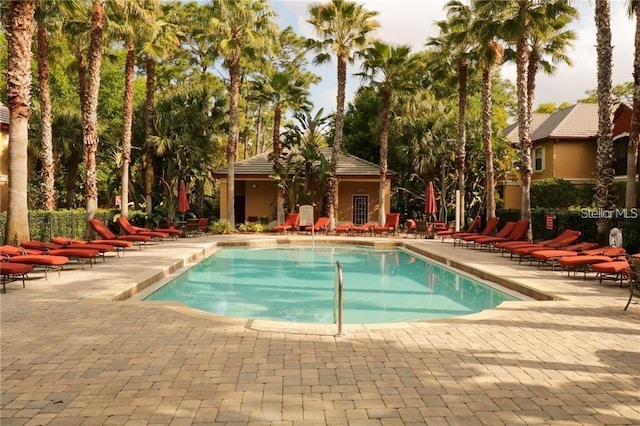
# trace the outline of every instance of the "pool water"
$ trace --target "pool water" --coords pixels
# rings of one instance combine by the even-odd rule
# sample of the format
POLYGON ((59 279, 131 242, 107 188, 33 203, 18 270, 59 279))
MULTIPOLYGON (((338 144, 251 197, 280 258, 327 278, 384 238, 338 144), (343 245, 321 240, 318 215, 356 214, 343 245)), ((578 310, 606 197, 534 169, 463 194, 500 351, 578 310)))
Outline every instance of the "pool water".
POLYGON ((381 323, 436 319, 470 314, 494 307, 505 301, 519 300, 513 296, 402 249, 375 249, 358 246, 284 246, 264 248, 224 247, 149 296, 146 301, 178 301, 202 311, 233 317, 307 323, 333 323, 334 290, 337 260, 341 264, 343 272, 344 294, 344 324, 381 323))

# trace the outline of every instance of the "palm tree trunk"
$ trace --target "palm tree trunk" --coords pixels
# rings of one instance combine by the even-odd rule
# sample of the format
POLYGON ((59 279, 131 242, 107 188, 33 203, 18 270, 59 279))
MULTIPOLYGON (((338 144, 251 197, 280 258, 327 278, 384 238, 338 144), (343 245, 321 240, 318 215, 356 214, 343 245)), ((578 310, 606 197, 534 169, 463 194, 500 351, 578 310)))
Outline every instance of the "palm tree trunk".
POLYGON ((459 110, 458 127, 458 188, 460 192, 460 204, 459 208, 460 214, 460 229, 462 229, 465 221, 465 195, 466 151, 466 113, 468 85, 468 62, 464 59, 458 63, 459 94, 458 105, 459 110))
POLYGON ((482 136, 485 160, 485 191, 486 219, 494 218, 496 214, 495 191, 494 171, 493 164, 492 137, 492 67, 488 66, 483 69, 482 106, 482 136))
POLYGON ((42 184, 42 192, 45 210, 52 211, 56 208, 55 182, 55 167, 53 155, 52 128, 52 109, 49 79, 49 44, 47 28, 43 23, 39 23, 37 31, 38 47, 37 53, 38 69, 38 77, 40 90, 41 130, 41 142, 42 184))
MULTIPOLYGON (((613 209, 615 198, 613 191, 614 170, 613 165, 612 123, 611 118, 612 70, 612 55, 610 17, 610 5, 608 0, 595 0, 595 20, 597 31, 597 65, 599 134, 596 156, 597 175, 596 192, 596 204, 599 209, 609 210, 613 209)), ((604 245, 608 242, 608 234, 611 224, 609 219, 602 217, 597 221, 597 236, 598 242, 604 245)))
POLYGON ((87 226, 86 233, 88 237, 92 231, 87 222, 94 218, 97 207, 98 196, 97 191, 96 154, 99 141, 97 108, 100 85, 100 74, 103 48, 102 41, 104 21, 105 20, 103 4, 101 0, 94 0, 93 7, 90 35, 89 66, 87 96, 83 101, 87 105, 83 115, 83 139, 85 170, 85 195, 87 226))
POLYGON ((236 154, 239 135, 238 120, 239 86, 240 69, 239 56, 235 56, 230 59, 230 88, 229 133, 227 147, 227 164, 228 168, 227 177, 227 218, 231 225, 235 228, 235 170, 236 154))
MULTIPOLYGON (((532 171, 531 156, 531 143, 530 121, 527 116, 528 95, 527 88, 527 64, 528 60, 526 38, 523 36, 518 39, 516 49, 516 60, 517 80, 516 84, 517 98, 517 108, 519 139, 519 155, 521 178, 522 195, 521 214, 521 219, 531 221, 531 210, 530 191, 532 171)), ((527 236, 528 241, 532 239, 531 230, 530 226, 527 236)))
POLYGON ((125 66, 125 84, 123 110, 123 128, 122 151, 121 180, 121 215, 128 218, 129 181, 129 172, 131 156, 132 123, 133 111, 133 84, 134 80, 135 50, 134 40, 130 40, 127 45, 127 54, 125 66))
POLYGON ((282 112, 280 104, 276 103, 274 109, 274 127, 272 136, 273 150, 273 167, 274 173, 280 177, 280 183, 277 188, 277 221, 279 225, 284 224, 284 208, 285 194, 282 185, 287 177, 288 176, 283 176, 283 172, 280 163, 280 157, 281 153, 280 144, 280 136, 279 131, 282 112))
POLYGON ((637 204, 636 185, 636 178, 638 163, 638 150, 640 131, 640 5, 634 4, 634 10, 636 23, 635 38, 634 68, 633 73, 634 82, 633 89, 633 103, 630 127, 627 160, 627 170, 625 207, 629 209, 635 208, 637 204))
POLYGON ((331 176, 329 177, 327 198, 328 206, 328 213, 330 220, 329 230, 333 231, 336 221, 337 201, 338 190, 337 169, 338 157, 341 152, 342 148, 344 121, 344 110, 346 83, 347 54, 339 54, 337 60, 337 100, 335 120, 335 134, 331 160, 330 164, 331 176))
POLYGON ((262 139, 261 135, 262 133, 262 126, 263 122, 262 111, 262 103, 260 103, 259 102, 257 115, 258 115, 257 119, 256 132, 256 146, 254 155, 258 155, 259 153, 263 152, 262 139))
POLYGON ((153 137, 155 133, 153 121, 155 108, 154 104, 155 90, 155 59, 147 55, 145 63, 147 77, 146 86, 145 113, 145 158, 144 162, 145 166, 145 210, 148 215, 153 211, 153 201, 152 197, 154 180, 153 153, 153 137))
POLYGON ((35 18, 36 2, 32 0, 10 0, 8 4, 8 10, 6 18, 6 35, 8 43, 7 98, 10 117, 9 144, 9 159, 8 178, 9 194, 5 240, 7 244, 18 244, 23 241, 30 239, 28 217, 27 190, 27 165, 28 123, 31 105, 30 95, 32 80, 30 68, 32 57, 31 45, 35 28, 35 18))
POLYGON ((386 198, 385 187, 387 178, 388 166, 388 147, 389 125, 389 120, 391 105, 391 90, 386 86, 382 91, 381 131, 380 136, 380 165, 379 188, 379 216, 378 221, 380 225, 384 225, 386 218, 386 198))

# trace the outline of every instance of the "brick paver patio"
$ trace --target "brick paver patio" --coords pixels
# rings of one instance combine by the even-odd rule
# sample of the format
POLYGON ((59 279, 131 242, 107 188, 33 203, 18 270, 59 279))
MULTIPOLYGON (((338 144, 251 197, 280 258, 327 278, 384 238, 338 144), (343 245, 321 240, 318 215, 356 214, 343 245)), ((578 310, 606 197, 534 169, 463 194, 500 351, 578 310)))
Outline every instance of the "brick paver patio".
POLYGON ((539 424, 568 425, 640 424, 640 304, 634 302, 624 313, 628 289, 520 265, 497 254, 457 248, 449 242, 396 239, 454 263, 459 263, 549 294, 563 300, 512 302, 490 311, 458 319, 384 325, 345 326, 346 336, 334 337, 335 327, 231 319, 198 312, 180 305, 111 300, 135 284, 154 281, 191 259, 211 250, 216 241, 243 238, 238 236, 181 239, 125 254, 81 272, 79 267, 27 281, 25 290, 15 281, 1 297, 1 425, 148 425, 155 424, 348 425, 462 425, 539 424))

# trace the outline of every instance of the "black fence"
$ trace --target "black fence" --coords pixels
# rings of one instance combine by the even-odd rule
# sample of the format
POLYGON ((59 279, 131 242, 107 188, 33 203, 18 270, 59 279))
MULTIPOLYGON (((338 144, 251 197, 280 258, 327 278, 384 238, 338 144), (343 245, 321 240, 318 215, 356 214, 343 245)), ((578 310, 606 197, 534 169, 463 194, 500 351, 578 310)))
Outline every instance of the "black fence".
MULTIPOLYGON (((55 211, 53 212, 28 212, 31 239, 41 241, 48 241, 55 236, 65 236, 65 237, 82 239, 85 235, 87 223, 85 211, 55 211)), ((113 218, 119 212, 113 211, 102 211, 95 214, 94 217, 99 219, 108 226, 113 229, 113 218)), ((6 212, 0 214, 0 243, 5 244, 6 240, 5 236, 7 215, 6 212)))
MULTIPOLYGON (((542 210, 536 209, 532 211, 532 228, 534 240, 543 240, 553 238, 566 229, 572 229, 581 231, 581 241, 597 241, 597 225, 598 217, 604 216, 610 218, 612 227, 616 227, 622 230, 623 246, 629 253, 640 253, 640 209, 636 210, 599 211, 595 210, 568 211, 542 210), (551 224, 551 230, 547 226, 551 224)), ((501 224, 520 219, 520 210, 498 210, 495 215, 501 218, 501 224)))

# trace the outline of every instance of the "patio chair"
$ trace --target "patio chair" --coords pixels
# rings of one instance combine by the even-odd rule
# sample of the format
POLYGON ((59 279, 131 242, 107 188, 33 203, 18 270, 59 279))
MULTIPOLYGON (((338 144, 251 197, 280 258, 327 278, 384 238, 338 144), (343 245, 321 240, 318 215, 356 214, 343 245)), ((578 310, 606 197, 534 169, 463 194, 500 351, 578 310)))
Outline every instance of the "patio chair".
POLYGON ((117 222, 126 235, 139 235, 151 237, 153 240, 160 241, 169 238, 170 235, 168 233, 156 231, 146 230, 133 226, 128 219, 124 216, 120 216, 117 218, 117 222))
POLYGON ((407 237, 411 234, 416 234, 417 229, 417 225, 415 220, 411 219, 407 219, 406 222, 407 229, 407 233, 406 237, 407 237))
POLYGON ((569 245, 576 242, 581 235, 580 231, 568 229, 553 239, 534 243, 506 242, 496 244, 495 247, 500 249, 504 252, 509 252, 512 260, 514 255, 518 255, 520 263, 524 257, 528 257, 532 252, 547 248, 551 249, 558 248, 569 245))
POLYGON ((463 232, 469 234, 477 234, 476 229, 480 226, 481 220, 481 216, 477 215, 469 226, 466 231, 456 231, 453 229, 448 229, 439 231, 435 234, 440 237, 442 242, 446 237, 452 237, 454 233, 459 232, 463 232))
POLYGON ((629 260, 626 258, 615 260, 608 262, 603 262, 594 264, 590 266, 591 272, 595 272, 600 284, 602 284, 604 279, 611 279, 615 282, 620 281, 620 287, 622 287, 624 280, 624 278, 629 276, 629 271, 631 267, 629 260))
MULTIPOLYGON (((61 244, 53 241, 49 242, 49 243, 37 241, 30 241, 26 242, 22 242, 20 247, 46 251, 46 250, 69 249, 85 249, 96 250, 100 253, 100 257, 105 261, 105 253, 117 251, 116 250, 113 245, 94 243, 74 243, 70 242, 61 244)), ((56 240, 60 242, 60 239, 56 240)))
POLYGON ((376 235, 384 235, 382 234, 390 235, 388 234, 394 235, 396 234, 399 226, 400 217, 400 213, 390 213, 386 215, 385 225, 381 226, 373 226, 373 233, 376 235))
POLYGON ((1 280, 0 282, 2 286, 3 293, 6 293, 6 284, 7 284, 14 279, 21 278, 24 289, 25 287, 25 279, 27 274, 33 270, 33 265, 27 264, 9 262, 9 255, 3 255, 0 264, 0 270, 1 280))
POLYGON ((102 239, 96 240, 83 240, 58 236, 50 238, 52 243, 64 246, 75 246, 85 244, 96 245, 94 244, 102 245, 106 245, 112 247, 116 252, 119 258, 120 252, 124 253, 125 249, 133 247, 134 243, 130 241, 120 240, 106 240, 102 239))
POLYGON ((367 222, 361 225, 354 225, 351 229, 353 234, 364 235, 369 234, 373 234, 373 230, 377 225, 378 227, 378 222, 370 221, 367 222))
POLYGON ((355 225, 351 222, 345 222, 335 226, 333 231, 337 234, 341 234, 350 235, 352 234, 352 229, 355 225))
POLYGON ((497 236, 483 236, 478 238, 474 240, 474 246, 479 245, 481 249, 485 247, 488 247, 490 251, 491 251, 495 244, 504 241, 519 241, 524 239, 529 229, 530 223, 528 220, 518 220, 514 225, 513 229, 510 234, 506 237, 497 236))
POLYGON ((195 218, 190 218, 192 219, 187 219, 185 224, 184 233, 185 237, 198 236, 200 232, 198 224, 199 224, 199 219, 195 218))
POLYGON ((550 262, 552 271, 554 270, 558 259, 562 257, 579 255, 579 254, 599 248, 599 244, 592 242, 583 242, 555 249, 542 249, 530 253, 530 264, 537 260, 538 264, 538 269, 540 269, 542 265, 550 262))
POLYGON ((69 259, 76 260, 81 266, 84 271, 84 263, 87 262, 92 268, 93 262, 96 258, 101 256, 100 250, 92 248, 65 248, 52 243, 48 243, 36 241, 29 241, 20 243, 22 248, 39 251, 42 255, 52 255, 63 256, 69 259))
POLYGON ((328 229, 330 222, 330 218, 326 217, 319 217, 313 225, 306 226, 303 230, 306 232, 311 233, 312 231, 316 233, 318 232, 322 232, 326 233, 328 229))
POLYGON ((93 218, 89 222, 93 230, 105 240, 126 241, 138 245, 141 250, 141 246, 152 240, 152 238, 148 236, 144 235, 117 235, 112 232, 98 219, 93 218))
POLYGON ((461 232, 451 234, 454 241, 454 248, 457 245, 462 245, 464 240, 462 239, 465 237, 477 235, 484 236, 489 236, 493 234, 499 223, 500 219, 499 217, 491 217, 488 221, 484 229, 480 234, 472 233, 461 232))
MULTIPOLYGON (((507 237, 513 230, 515 226, 516 222, 507 222, 495 235, 495 237, 507 237)), ((474 235, 470 235, 461 237, 462 241, 467 242, 467 248, 471 245, 475 245, 476 240, 488 237, 480 234, 476 234, 474 235)))
POLYGON ((299 221, 300 217, 299 213, 292 212, 288 214, 285 223, 281 225, 277 225, 272 228, 272 232, 279 232, 285 234, 287 231, 292 232, 298 228, 299 221))
POLYGON ((198 229, 200 233, 204 233, 205 235, 208 231, 209 221, 209 219, 205 217, 202 217, 198 218, 198 229))
POLYGON ((61 268, 69 262, 68 258, 64 256, 58 255, 42 254, 42 252, 35 250, 30 250, 9 245, 0 246, 0 255, 8 256, 9 257, 7 261, 13 263, 26 264, 43 268, 45 275, 45 279, 47 279, 47 273, 49 269, 56 269, 60 275, 61 268))
POLYGON ((565 256, 558 259, 557 263, 561 266, 563 270, 567 270, 569 276, 573 271, 574 275, 578 272, 583 272, 584 274, 583 278, 586 279, 586 275, 590 270, 590 266, 597 263, 610 262, 624 258, 625 252, 625 248, 606 246, 597 249, 585 251, 581 254, 573 256, 565 256))

